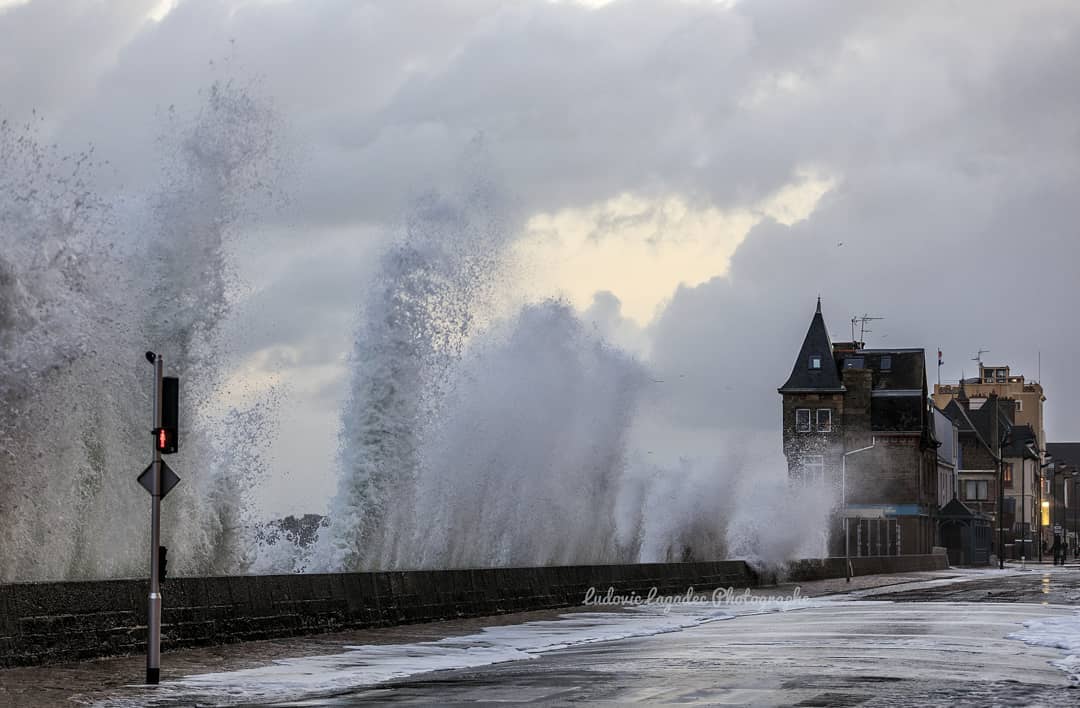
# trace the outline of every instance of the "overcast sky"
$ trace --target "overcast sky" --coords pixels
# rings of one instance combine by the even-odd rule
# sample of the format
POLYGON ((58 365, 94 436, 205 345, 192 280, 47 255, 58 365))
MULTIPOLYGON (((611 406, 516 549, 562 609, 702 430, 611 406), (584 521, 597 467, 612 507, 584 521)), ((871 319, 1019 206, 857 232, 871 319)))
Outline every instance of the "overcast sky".
POLYGON ((926 347, 934 384, 933 354, 944 349, 943 380, 975 372, 974 354, 1035 379, 1040 354, 1050 441, 1080 439, 1077 305, 1080 201, 1080 7, 1074 2, 850 2, 629 0, 612 2, 356 0, 33 0, 0 2, 0 117, 23 121, 36 111, 46 137, 73 151, 91 143, 109 164, 100 189, 122 193, 160 169, 146 158, 162 130, 162 111, 195 105, 199 91, 224 72, 249 77, 280 117, 288 201, 252 229, 258 253, 238 265, 246 286, 237 296, 236 315, 245 319, 235 376, 284 382, 289 392, 274 453, 281 510, 302 510, 307 471, 330 465, 357 308, 379 250, 419 193, 454 184, 469 143, 482 136, 485 161, 520 210, 515 252, 527 266, 509 299, 563 295, 615 341, 636 351, 669 387, 663 416, 702 439, 744 430, 779 435, 779 386, 786 379, 820 293, 834 340, 850 337, 849 318, 862 313, 883 317, 867 338, 871 346, 926 347))

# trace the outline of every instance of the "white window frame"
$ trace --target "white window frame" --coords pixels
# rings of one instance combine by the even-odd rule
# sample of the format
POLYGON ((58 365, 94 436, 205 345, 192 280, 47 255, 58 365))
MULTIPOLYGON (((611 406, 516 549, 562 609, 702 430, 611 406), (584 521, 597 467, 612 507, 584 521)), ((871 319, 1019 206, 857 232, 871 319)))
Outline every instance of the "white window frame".
POLYGON ((809 356, 809 368, 812 370, 821 370, 823 366, 823 358, 821 355, 813 354, 809 356))
POLYGON ((1018 398, 1015 402, 1016 408, 1016 412, 1022 412, 1023 410, 1023 401, 1019 399, 1018 398))
POLYGON ((832 432, 832 408, 820 408, 815 410, 815 424, 818 432, 832 432), (827 413, 827 420, 824 426, 822 424, 822 413, 827 413))
POLYGON ((795 429, 797 433, 808 433, 812 432, 812 411, 808 408, 800 408, 795 410, 795 429), (800 414, 805 413, 806 421, 805 428, 800 425, 800 414))

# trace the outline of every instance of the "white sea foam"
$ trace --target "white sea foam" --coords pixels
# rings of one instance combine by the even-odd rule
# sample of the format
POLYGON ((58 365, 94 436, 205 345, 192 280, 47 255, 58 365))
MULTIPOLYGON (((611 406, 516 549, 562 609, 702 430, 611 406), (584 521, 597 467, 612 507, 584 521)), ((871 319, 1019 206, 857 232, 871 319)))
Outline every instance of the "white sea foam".
POLYGON ((642 606, 623 611, 567 613, 555 619, 486 628, 475 634, 426 642, 390 645, 345 646, 340 654, 284 659, 254 669, 187 676, 179 680, 162 682, 153 695, 137 699, 117 698, 99 703, 104 706, 153 705, 157 701, 173 704, 180 702, 224 704, 296 700, 339 693, 428 672, 480 667, 511 661, 531 659, 544 653, 575 646, 676 632, 710 622, 732 619, 740 615, 787 611, 831 604, 831 600, 802 598, 792 601, 765 600, 718 607, 711 603, 642 606))
POLYGON ((1023 629, 1008 635, 1008 638, 1022 641, 1028 644, 1061 649, 1068 653, 1062 659, 1052 662, 1055 666, 1066 672, 1074 682, 1080 683, 1080 613, 1069 616, 1054 616, 1025 621, 1023 629))

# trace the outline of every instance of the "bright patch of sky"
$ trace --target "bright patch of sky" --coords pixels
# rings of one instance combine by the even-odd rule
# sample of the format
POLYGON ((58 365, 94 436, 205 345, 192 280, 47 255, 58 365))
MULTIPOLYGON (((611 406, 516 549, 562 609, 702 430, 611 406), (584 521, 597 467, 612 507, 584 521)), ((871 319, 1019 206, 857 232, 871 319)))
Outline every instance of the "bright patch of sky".
POLYGON ((518 244, 518 254, 530 270, 531 288, 537 294, 560 293, 581 310, 588 307, 596 291, 610 291, 622 302, 622 314, 642 325, 648 324, 680 284, 693 286, 727 273, 732 255, 753 227, 766 218, 788 226, 809 217, 822 196, 835 186, 835 179, 807 172, 766 199, 750 207, 724 210, 708 205, 693 204, 679 194, 655 198, 624 194, 581 208, 571 208, 535 215, 526 223, 526 234, 518 244))

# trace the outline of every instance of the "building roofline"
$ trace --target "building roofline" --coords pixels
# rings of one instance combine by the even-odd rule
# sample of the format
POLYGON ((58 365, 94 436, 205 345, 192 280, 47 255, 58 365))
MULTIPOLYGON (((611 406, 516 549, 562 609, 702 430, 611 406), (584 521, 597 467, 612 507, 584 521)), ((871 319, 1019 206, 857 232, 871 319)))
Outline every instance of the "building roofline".
POLYGON ((871 391, 871 397, 917 397, 922 398, 924 392, 920 389, 877 389, 871 391))
POLYGON ((790 388, 782 387, 778 389, 778 393, 784 394, 785 393, 843 393, 847 391, 846 387, 836 388, 790 388))
POLYGON ((892 349, 872 348, 866 349, 859 349, 854 352, 858 354, 863 353, 908 353, 925 353, 925 348, 896 348, 892 349))

